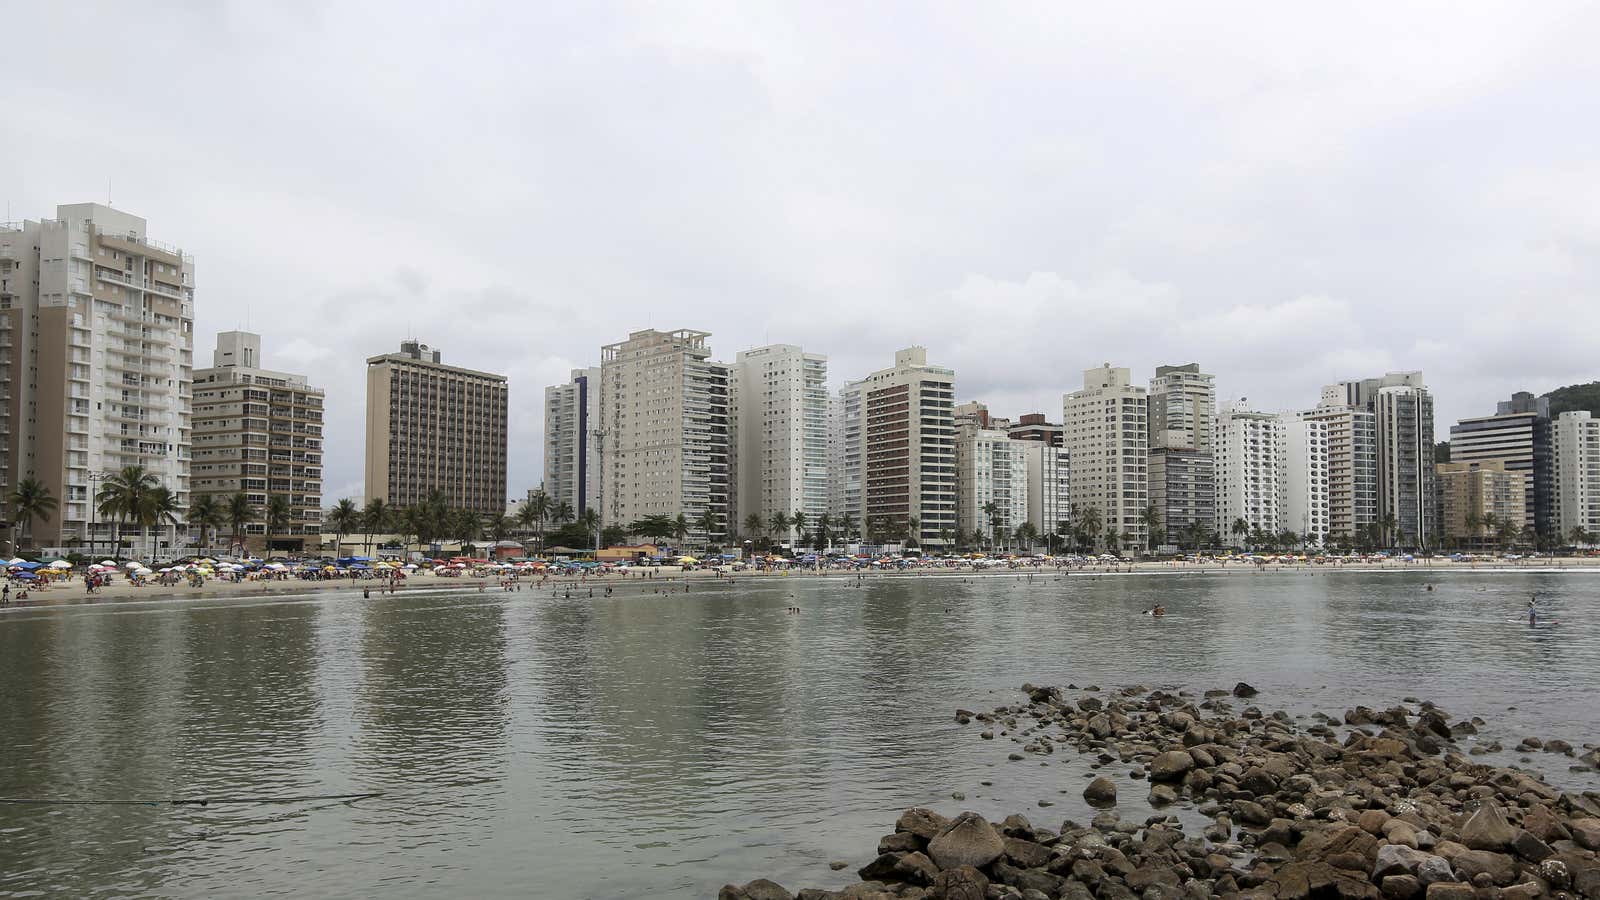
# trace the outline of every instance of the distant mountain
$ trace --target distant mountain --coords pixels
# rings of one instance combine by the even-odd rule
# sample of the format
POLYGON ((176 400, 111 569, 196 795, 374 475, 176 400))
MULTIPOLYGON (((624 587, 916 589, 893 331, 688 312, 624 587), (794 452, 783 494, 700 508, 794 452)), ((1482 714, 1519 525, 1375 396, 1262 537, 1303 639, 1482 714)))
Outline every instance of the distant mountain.
POLYGON ((1600 418, 1600 381, 1585 384, 1565 386, 1554 390, 1543 396, 1550 398, 1550 412, 1552 417, 1558 416, 1563 412, 1578 410, 1587 410, 1600 418))

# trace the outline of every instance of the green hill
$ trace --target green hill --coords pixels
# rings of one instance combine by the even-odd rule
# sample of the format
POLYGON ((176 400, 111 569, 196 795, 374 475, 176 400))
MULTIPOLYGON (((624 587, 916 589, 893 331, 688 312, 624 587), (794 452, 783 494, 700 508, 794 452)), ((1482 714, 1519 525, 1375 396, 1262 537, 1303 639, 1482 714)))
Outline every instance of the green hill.
POLYGON ((1550 412, 1553 417, 1558 416, 1563 412, 1578 410, 1587 410, 1600 418, 1600 381, 1585 384, 1564 386, 1556 389, 1543 396, 1550 398, 1550 412))

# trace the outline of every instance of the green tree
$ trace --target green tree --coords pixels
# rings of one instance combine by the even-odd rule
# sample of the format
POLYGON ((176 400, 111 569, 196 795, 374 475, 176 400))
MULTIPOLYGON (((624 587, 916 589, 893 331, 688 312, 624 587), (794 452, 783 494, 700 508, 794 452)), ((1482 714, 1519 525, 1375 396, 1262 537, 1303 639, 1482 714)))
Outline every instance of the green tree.
POLYGON ((859 531, 859 526, 855 517, 851 513, 846 513, 840 516, 838 523, 838 528, 843 540, 847 542, 853 541, 857 538, 859 531))
POLYGON ((684 543, 691 530, 691 526, 685 514, 681 512, 672 520, 671 529, 671 534, 675 537, 681 551, 684 543))
POLYGON ((1107 525, 1103 535, 1104 545, 1109 552, 1116 553, 1120 552, 1120 547, 1122 535, 1114 525, 1107 525))
POLYGON ((281 495, 272 495, 268 499, 263 516, 266 532, 267 556, 271 557, 271 547, 274 535, 280 536, 290 528, 292 517, 292 511, 288 499, 281 495))
POLYGON ((1087 550, 1092 550, 1096 541, 1099 537, 1103 520, 1100 512, 1096 507, 1090 506, 1076 512, 1076 528, 1080 546, 1087 550))
POLYGON ((992 549, 996 542, 996 535, 999 529, 1000 518, 998 505, 992 501, 982 504, 981 510, 984 514, 988 528, 986 539, 988 548, 992 549))
POLYGON ((469 546, 475 550, 477 541, 481 538, 483 530, 482 519, 476 511, 468 508, 461 508, 449 513, 450 535, 458 540, 463 554, 467 554, 469 546))
POLYGON ((1568 539, 1576 550, 1589 541, 1589 535, 1582 526, 1574 525, 1567 534, 1568 539))
POLYGON ((705 535, 705 544, 708 550, 713 544, 713 536, 719 533, 719 526, 720 518, 717 512, 708 505, 696 519, 695 526, 705 535))
POLYGON ((213 494, 202 494, 193 498, 188 513, 189 524, 201 528, 201 541, 207 549, 213 546, 217 532, 226 522, 226 512, 213 494))
POLYGON ((1398 526, 1396 516, 1392 512, 1381 515, 1380 524, 1382 539, 1386 548, 1393 548, 1399 543, 1397 534, 1398 526))
POLYGON ((903 533, 906 546, 920 548, 921 544, 920 521, 917 516, 907 516, 903 521, 903 533))
POLYGON ((562 501, 554 505, 551 514, 551 519, 557 523, 562 524, 574 521, 574 510, 570 503, 562 501))
POLYGON ((816 531, 816 539, 817 549, 826 552, 832 544, 834 521, 829 514, 825 513, 818 516, 816 531))
POLYGON ((181 511, 175 494, 168 488, 163 485, 157 485, 143 495, 138 513, 138 519, 142 532, 149 529, 158 529, 174 526, 178 523, 181 511))
POLYGON ((159 485, 157 477, 138 464, 123 468, 105 479, 95 499, 99 512, 117 522, 115 542, 115 558, 121 558, 123 528, 127 523, 140 521, 141 512, 146 506, 146 495, 159 485))
POLYGON ((366 539, 364 546, 366 555, 370 557, 374 535, 382 532, 389 526, 391 511, 385 500, 381 498, 375 498, 367 501, 361 516, 361 526, 364 531, 366 539))
POLYGON ((1245 537, 1249 535, 1251 530, 1250 525, 1244 518, 1238 517, 1232 523, 1230 529, 1235 539, 1236 545, 1242 549, 1244 545, 1242 542, 1245 537))
POLYGON ((797 511, 791 515, 789 520, 797 535, 797 544, 804 544, 805 530, 808 521, 808 516, 802 511, 797 511))
MULTIPOLYGON (((341 546, 343 537, 347 534, 351 533, 361 526, 361 513, 353 501, 347 498, 341 498, 330 511, 327 517, 327 526, 333 529, 336 535, 334 555, 339 556, 342 552, 341 546)), ((191 510, 191 520, 193 517, 193 510, 191 510)))
POLYGON ((246 555, 246 528, 255 522, 259 514, 258 508, 250 502, 248 496, 242 492, 236 492, 229 499, 226 511, 226 517, 230 527, 231 540, 230 551, 237 545, 239 555, 246 555))
POLYGON ((518 521, 523 527, 534 529, 538 539, 538 543, 541 553, 544 547, 544 539, 545 523, 549 518, 552 511, 552 500, 542 488, 538 488, 524 503, 518 514, 518 521))
POLYGON ((1147 550, 1153 554, 1158 544, 1155 538, 1162 523, 1161 512, 1155 504, 1151 503, 1143 507, 1139 512, 1138 520, 1145 529, 1147 538, 1147 550))
POLYGON ((779 542, 785 542, 789 535, 790 519, 782 510, 771 512, 768 518, 768 526, 771 532, 779 542))
POLYGON ((759 544, 761 539, 764 535, 764 523, 759 514, 752 512, 744 518, 744 528, 747 540, 751 541, 753 547, 759 544))
POLYGON ((13 548, 17 546, 15 534, 16 527, 20 522, 24 540, 32 547, 32 525, 35 519, 49 521, 52 513, 58 509, 58 501, 44 483, 36 478, 30 477, 21 480, 7 498, 13 517, 13 548))
POLYGON ((577 516, 575 524, 594 541, 593 548, 597 550, 602 536, 601 521, 599 514, 593 508, 587 508, 577 516))

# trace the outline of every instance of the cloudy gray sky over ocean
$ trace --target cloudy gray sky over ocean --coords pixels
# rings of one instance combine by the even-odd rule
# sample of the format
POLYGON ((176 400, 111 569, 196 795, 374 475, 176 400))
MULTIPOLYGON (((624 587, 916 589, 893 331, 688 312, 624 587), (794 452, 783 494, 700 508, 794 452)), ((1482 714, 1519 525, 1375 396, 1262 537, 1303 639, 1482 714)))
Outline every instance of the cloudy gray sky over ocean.
POLYGON ((57 203, 106 200, 149 220, 152 237, 181 244, 197 257, 197 364, 208 364, 216 331, 248 326, 264 335, 267 365, 307 373, 328 390, 326 500, 361 492, 365 361, 411 335, 442 348, 446 361, 511 376, 513 496, 539 482, 542 389, 639 327, 709 330, 717 357, 774 341, 828 353, 834 384, 890 364, 894 349, 918 342, 957 373, 960 399, 984 399, 998 415, 1044 410, 1054 421, 1084 368, 1111 360, 1145 380, 1157 364, 1197 361, 1218 376, 1219 393, 1275 410, 1313 405, 1324 382, 1422 368, 1437 397, 1440 430, 1511 392, 1600 379, 1600 6, 1547 3, 1159 4, 1092 9, 1061 3, 149 3, 16 3, 5 14, 7 61, 0 115, 0 197, 12 219, 50 217, 57 203))

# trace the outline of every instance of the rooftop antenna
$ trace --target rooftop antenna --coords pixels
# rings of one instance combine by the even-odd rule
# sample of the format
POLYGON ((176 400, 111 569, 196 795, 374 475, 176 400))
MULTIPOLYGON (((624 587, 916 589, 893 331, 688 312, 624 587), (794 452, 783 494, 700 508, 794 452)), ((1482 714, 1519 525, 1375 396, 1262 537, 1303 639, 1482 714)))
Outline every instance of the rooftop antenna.
POLYGON ((112 207, 112 177, 108 174, 107 195, 107 206, 112 207))

